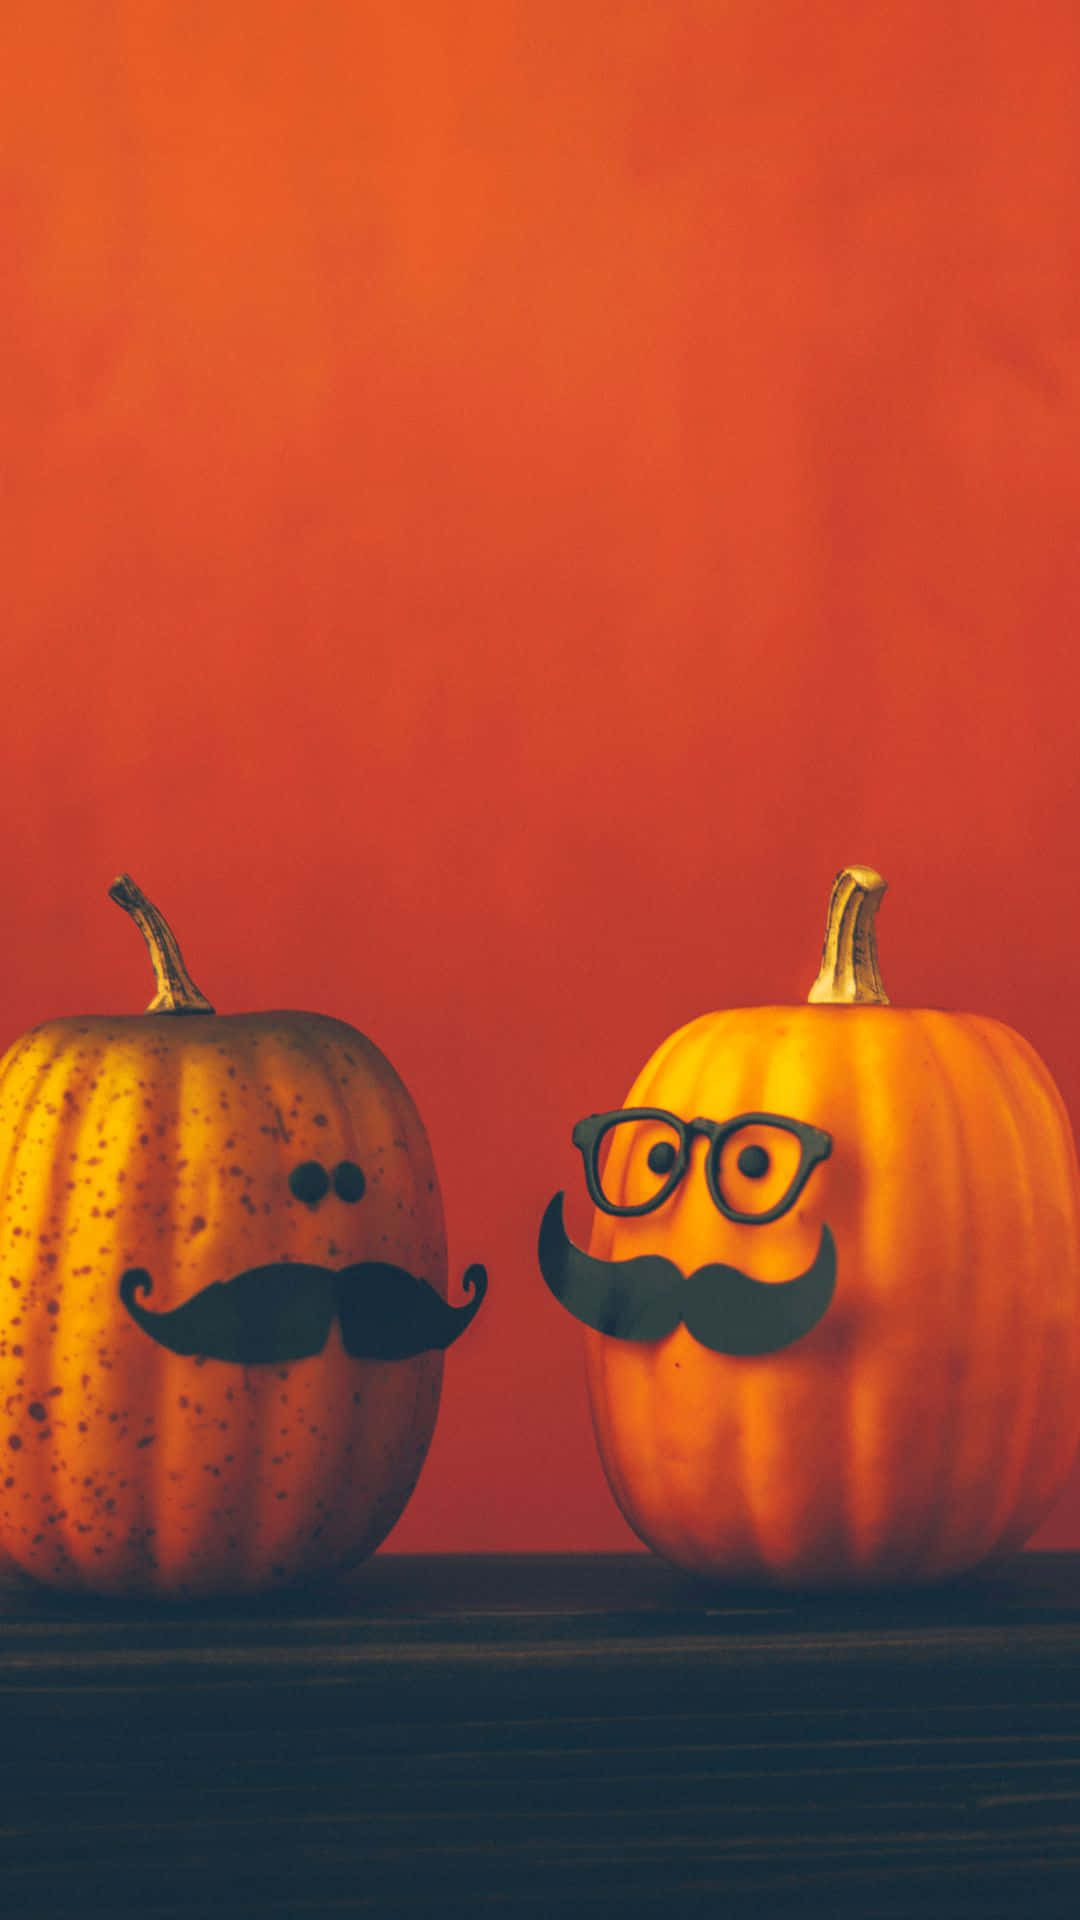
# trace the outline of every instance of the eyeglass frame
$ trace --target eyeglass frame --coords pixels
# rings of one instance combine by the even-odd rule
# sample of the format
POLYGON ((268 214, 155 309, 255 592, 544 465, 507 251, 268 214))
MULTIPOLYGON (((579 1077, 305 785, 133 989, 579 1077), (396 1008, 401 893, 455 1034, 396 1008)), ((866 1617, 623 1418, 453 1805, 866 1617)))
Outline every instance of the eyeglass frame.
POLYGON ((668 1110, 651 1107, 634 1107, 586 1116, 573 1126, 571 1139, 582 1155, 586 1184, 593 1204, 614 1217, 637 1217, 653 1211, 665 1203, 689 1168, 692 1139, 701 1135, 711 1142, 704 1169, 711 1199, 723 1216, 735 1224, 766 1225, 784 1215, 801 1195, 814 1168, 830 1156, 833 1144, 832 1136, 824 1130, 785 1116, 764 1112, 747 1112, 721 1123, 701 1116, 688 1121, 668 1110), (716 1174, 724 1145, 733 1134, 749 1125, 770 1125, 795 1136, 801 1147, 800 1163, 790 1187, 776 1204, 762 1213, 751 1213, 732 1207, 724 1197, 716 1174), (605 1134, 624 1121, 665 1121, 680 1138, 675 1163, 657 1194, 647 1201, 622 1206, 611 1201, 604 1195, 599 1178, 599 1149, 605 1134))

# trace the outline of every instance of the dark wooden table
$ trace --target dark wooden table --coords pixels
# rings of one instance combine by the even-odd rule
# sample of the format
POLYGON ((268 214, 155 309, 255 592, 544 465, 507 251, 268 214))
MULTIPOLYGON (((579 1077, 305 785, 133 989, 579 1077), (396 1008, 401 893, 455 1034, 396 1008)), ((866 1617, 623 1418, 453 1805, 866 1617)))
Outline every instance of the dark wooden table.
POLYGON ((4 1920, 66 1920, 66 1916, 571 1915, 948 1916, 1080 1916, 1080 1555, 1027 1555, 991 1576, 920 1594, 803 1599, 708 1589, 648 1556, 378 1557, 335 1596, 294 1595, 265 1602, 153 1608, 0 1588, 0 1913, 4 1920))

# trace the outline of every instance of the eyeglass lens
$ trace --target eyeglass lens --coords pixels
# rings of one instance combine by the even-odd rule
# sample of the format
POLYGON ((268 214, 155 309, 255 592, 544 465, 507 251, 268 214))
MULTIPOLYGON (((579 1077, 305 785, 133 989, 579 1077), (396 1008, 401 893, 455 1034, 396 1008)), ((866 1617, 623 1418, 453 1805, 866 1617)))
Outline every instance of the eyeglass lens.
POLYGON ((654 1205, 671 1186, 685 1154, 681 1129, 666 1120, 636 1119, 613 1122, 603 1133, 597 1152, 597 1177, 600 1190, 609 1205, 644 1207, 654 1205))
POLYGON ((713 1150, 712 1171, 715 1184, 726 1206, 733 1212, 751 1219, 770 1212, 781 1205, 798 1178, 803 1158, 802 1144, 794 1134, 778 1126, 755 1121, 722 1138, 713 1150))

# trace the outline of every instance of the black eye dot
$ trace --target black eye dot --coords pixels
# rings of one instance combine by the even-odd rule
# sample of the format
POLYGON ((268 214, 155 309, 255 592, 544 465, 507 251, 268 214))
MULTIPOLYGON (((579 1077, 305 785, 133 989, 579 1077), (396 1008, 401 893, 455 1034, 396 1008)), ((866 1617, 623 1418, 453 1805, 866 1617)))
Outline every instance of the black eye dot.
POLYGON ((653 1145, 647 1157, 647 1164, 652 1171, 662 1174, 668 1173, 674 1165, 677 1157, 675 1148, 670 1141, 660 1141, 653 1145))
POLYGON ((351 1203, 359 1201, 364 1195, 366 1188, 366 1181, 363 1171, 354 1163, 345 1160, 336 1167, 333 1174, 333 1185, 335 1193, 344 1201, 351 1203))
POLYGON ((739 1171, 748 1178, 755 1180, 762 1178, 768 1171, 771 1163, 769 1153, 759 1145, 750 1145, 742 1149, 738 1157, 737 1164, 739 1171))
POLYGON ((315 1207, 328 1191, 330 1182, 325 1170, 318 1162, 308 1161, 297 1166, 290 1174, 288 1184, 293 1195, 307 1206, 315 1207))

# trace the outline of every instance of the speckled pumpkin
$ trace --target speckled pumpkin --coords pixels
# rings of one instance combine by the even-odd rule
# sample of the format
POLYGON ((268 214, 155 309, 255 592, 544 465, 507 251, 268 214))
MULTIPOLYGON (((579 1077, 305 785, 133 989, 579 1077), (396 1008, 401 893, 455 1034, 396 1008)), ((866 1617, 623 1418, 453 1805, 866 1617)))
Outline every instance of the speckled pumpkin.
POLYGON ((665 1299, 636 1310, 668 1314, 659 1338, 612 1337, 595 1323, 586 1329, 587 1386, 602 1463, 621 1510, 643 1540, 677 1565, 714 1577, 808 1586, 926 1580, 955 1573, 1022 1544, 1058 1496, 1080 1443, 1080 1199, 1075 1148, 1062 1100, 1046 1067, 1022 1036, 989 1017, 889 1006, 878 975, 873 915, 885 885, 870 868, 841 873, 832 897, 822 970, 808 1004, 729 1010, 697 1018, 665 1040, 634 1082, 625 1107, 667 1110, 686 1120, 772 1113, 805 1122, 817 1159, 788 1207, 798 1145, 768 1120, 750 1119, 720 1141, 713 1173, 729 1213, 718 1210, 706 1176, 710 1138, 692 1136, 680 1175, 662 1123, 640 1118, 610 1135, 603 1192, 617 1206, 639 1206, 659 1193, 663 1204, 632 1214, 596 1210, 587 1254, 611 1280, 607 1307, 613 1315, 648 1269, 624 1264, 660 1254, 673 1264, 665 1299), (750 1351, 783 1285, 815 1271, 824 1282, 802 1319, 768 1350, 750 1351), (709 1267, 676 1325, 680 1279, 709 1267))
POLYGON ((240 1592, 333 1573, 371 1553, 399 1517, 417 1480, 436 1422, 446 1332, 435 1349, 386 1358, 346 1351, 330 1292, 345 1269, 382 1282, 415 1275, 445 1318, 464 1325, 483 1296, 483 1270, 469 1270, 475 1299, 457 1313, 446 1304, 447 1264, 442 1206, 429 1144, 410 1095, 381 1051, 347 1023, 298 1011, 218 1016, 192 986, 167 926, 124 876, 113 891, 147 932, 161 991, 145 1016, 62 1019, 20 1038, 0 1064, 0 1547, 23 1572, 48 1583, 113 1592, 240 1592), (288 1358, 294 1338, 287 1284, 295 1274, 323 1304, 304 1357, 288 1358), (197 1298, 226 1358, 198 1352, 201 1335, 167 1330, 197 1298), (281 1327, 270 1336, 258 1312, 262 1285, 281 1327))

